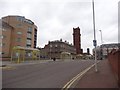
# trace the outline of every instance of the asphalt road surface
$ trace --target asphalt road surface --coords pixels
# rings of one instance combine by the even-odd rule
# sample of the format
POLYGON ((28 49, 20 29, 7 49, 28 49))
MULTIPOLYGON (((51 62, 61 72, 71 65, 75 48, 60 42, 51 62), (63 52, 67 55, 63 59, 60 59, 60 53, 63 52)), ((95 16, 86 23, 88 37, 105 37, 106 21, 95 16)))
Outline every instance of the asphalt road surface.
POLYGON ((61 88, 70 80, 79 73, 85 69, 93 64, 95 62, 92 60, 86 60, 82 61, 52 61, 44 63, 34 64, 26 65, 22 65, 13 67, 13 69, 7 70, 3 70, 2 73, 2 79, 3 77, 2 83, 2 87, 5 88, 61 88))

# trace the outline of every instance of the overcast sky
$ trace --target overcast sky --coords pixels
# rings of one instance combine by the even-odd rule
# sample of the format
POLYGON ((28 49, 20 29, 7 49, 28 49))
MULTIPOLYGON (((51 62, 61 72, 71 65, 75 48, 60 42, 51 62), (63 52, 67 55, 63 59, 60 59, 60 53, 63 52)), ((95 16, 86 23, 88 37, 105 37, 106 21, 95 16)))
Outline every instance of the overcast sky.
MULTIPOLYGON (((92 4, 92 0, 28 0, 0 0, 0 17, 11 15, 15 15, 26 16, 24 17, 31 20, 37 25, 38 29, 37 46, 42 47, 44 47, 45 44, 48 44, 48 41, 59 40, 62 38, 64 42, 66 39, 69 43, 73 43, 73 35, 72 37, 73 31, 73 27, 75 28, 80 27, 82 48, 84 49, 84 53, 88 47, 89 48, 91 49, 94 48, 93 45, 93 38, 94 40, 93 33, 92 4)), ((103 39, 103 43, 117 43, 118 41, 118 1, 120 0, 94 0, 95 2, 95 16, 96 26, 96 30, 97 42, 99 46, 101 43, 100 31, 98 30, 102 30, 103 39)))

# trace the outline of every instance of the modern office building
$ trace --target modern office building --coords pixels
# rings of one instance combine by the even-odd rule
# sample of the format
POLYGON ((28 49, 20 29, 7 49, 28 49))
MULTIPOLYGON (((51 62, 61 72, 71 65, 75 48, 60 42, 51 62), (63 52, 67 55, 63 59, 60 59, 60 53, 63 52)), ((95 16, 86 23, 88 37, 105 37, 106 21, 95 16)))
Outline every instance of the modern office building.
POLYGON ((50 40, 46 46, 45 44, 45 47, 41 50, 42 54, 44 52, 43 56, 47 57, 48 58, 52 58, 50 59, 54 58, 61 59, 61 55, 63 54, 67 54, 71 56, 72 59, 72 56, 76 54, 76 48, 72 45, 67 42, 68 41, 63 42, 62 39, 61 40, 51 41, 50 40))
POLYGON ((0 41, 0 48, 1 46, 0 54, 2 57, 6 57, 7 58, 11 56, 12 49, 16 46, 27 48, 36 48, 37 38, 37 27, 34 23, 34 22, 28 19, 27 19, 23 16, 5 16, 7 17, 2 17, 1 21, 2 23, 2 27, 0 29, 1 32, 0 37, 1 38, 0 41))

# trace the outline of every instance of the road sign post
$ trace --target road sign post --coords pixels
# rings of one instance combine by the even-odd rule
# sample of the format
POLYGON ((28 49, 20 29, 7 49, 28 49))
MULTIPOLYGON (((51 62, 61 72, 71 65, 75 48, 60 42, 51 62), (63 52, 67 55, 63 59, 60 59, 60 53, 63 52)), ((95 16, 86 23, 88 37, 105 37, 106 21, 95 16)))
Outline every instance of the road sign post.
POLYGON ((93 46, 97 46, 97 40, 93 40, 93 46))
POLYGON ((95 72, 97 72, 98 71, 97 66, 97 62, 96 49, 97 43, 96 38, 95 25, 95 18, 94 5, 94 0, 92 0, 93 12, 93 24, 94 36, 93 44, 95 48, 95 72))

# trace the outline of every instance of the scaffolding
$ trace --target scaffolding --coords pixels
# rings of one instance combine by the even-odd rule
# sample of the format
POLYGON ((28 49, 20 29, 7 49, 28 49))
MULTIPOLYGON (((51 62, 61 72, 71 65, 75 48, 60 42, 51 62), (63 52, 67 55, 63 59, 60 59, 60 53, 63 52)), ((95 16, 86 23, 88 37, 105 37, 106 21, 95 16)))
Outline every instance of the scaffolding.
POLYGON ((16 61, 17 63, 24 62, 26 57, 26 53, 29 52, 30 52, 29 55, 29 56, 33 56, 30 58, 33 60, 38 60, 36 59, 40 60, 40 51, 37 49, 33 48, 29 48, 17 46, 13 47, 11 54, 11 62, 16 61))

